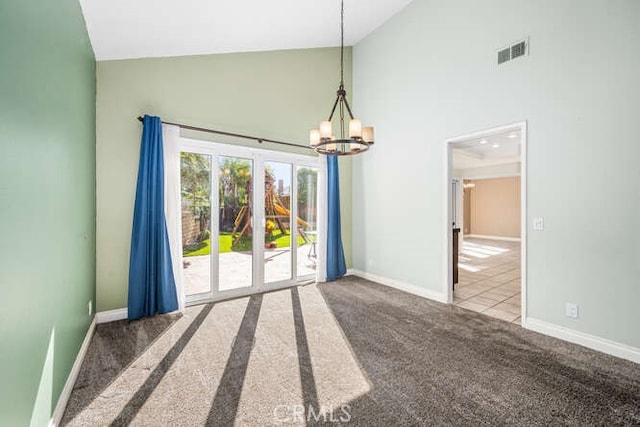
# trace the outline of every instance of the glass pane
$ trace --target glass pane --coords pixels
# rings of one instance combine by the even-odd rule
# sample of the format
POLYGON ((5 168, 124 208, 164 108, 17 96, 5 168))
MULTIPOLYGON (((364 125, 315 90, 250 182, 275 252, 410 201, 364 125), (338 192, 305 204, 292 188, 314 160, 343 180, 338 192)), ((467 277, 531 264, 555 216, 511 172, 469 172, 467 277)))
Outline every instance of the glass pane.
POLYGON ((211 210, 211 156, 207 155, 186 152, 182 152, 180 156, 181 168, 181 207, 184 287, 186 295, 190 295, 211 292, 211 248, 210 244, 211 210))
POLYGON ((220 291, 252 286, 252 264, 253 254, 252 241, 253 231, 252 227, 253 167, 253 161, 249 159, 222 156, 218 158, 219 176, 219 269, 218 282, 220 291))
POLYGON ((297 206, 299 218, 297 222, 299 238, 298 237, 297 260, 297 277, 315 274, 316 269, 317 257, 317 189, 318 169, 310 167, 297 167, 297 206))
POLYGON ((291 247, 291 190, 292 168, 291 164, 272 162, 265 162, 265 210, 264 263, 265 283, 288 280, 292 278, 291 247))

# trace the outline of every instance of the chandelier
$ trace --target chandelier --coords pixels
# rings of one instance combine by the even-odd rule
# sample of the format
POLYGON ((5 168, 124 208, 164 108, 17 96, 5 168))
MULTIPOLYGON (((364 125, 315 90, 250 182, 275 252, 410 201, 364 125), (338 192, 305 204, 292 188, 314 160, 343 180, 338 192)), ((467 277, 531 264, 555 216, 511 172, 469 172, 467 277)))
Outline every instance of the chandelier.
POLYGON ((344 88, 344 0, 341 0, 341 49, 340 53, 341 59, 340 83, 336 99, 331 110, 328 120, 320 122, 319 129, 310 130, 310 145, 319 154, 336 156, 351 155, 358 154, 368 150, 370 146, 374 143, 374 131, 373 127, 363 127, 361 120, 354 118, 350 107, 346 98, 346 92, 344 88), (334 134, 332 128, 332 120, 337 108, 338 109, 339 119, 339 139, 334 134), (345 109, 350 118, 349 122, 348 137, 345 131, 345 109))

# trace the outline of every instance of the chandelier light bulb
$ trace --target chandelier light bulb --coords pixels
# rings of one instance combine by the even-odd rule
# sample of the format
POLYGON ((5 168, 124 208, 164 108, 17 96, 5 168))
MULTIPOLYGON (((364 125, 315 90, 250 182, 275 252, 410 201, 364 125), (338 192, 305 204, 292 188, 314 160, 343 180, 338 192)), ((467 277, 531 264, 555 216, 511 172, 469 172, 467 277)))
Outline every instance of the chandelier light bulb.
POLYGON ((314 129, 309 132, 309 136, 310 142, 311 147, 316 147, 320 142, 320 132, 318 129, 314 129))
POLYGON ((320 137, 323 138, 331 138, 332 134, 332 125, 331 121, 324 121, 320 122, 320 137))
POLYGON ((361 138, 362 136, 362 125, 361 120, 357 119, 351 119, 349 123, 349 137, 352 138, 361 138))
POLYGON ((369 143, 373 143, 374 141, 374 128, 370 126, 367 126, 362 129, 362 138, 365 142, 369 143))

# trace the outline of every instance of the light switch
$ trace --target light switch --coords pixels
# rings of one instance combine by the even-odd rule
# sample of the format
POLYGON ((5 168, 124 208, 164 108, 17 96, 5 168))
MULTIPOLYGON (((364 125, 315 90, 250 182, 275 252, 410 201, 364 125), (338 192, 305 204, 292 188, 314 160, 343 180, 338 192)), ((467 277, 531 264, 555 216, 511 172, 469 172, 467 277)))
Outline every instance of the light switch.
POLYGON ((538 217, 533 219, 533 230, 536 231, 543 231, 544 229, 544 220, 542 217, 538 217))

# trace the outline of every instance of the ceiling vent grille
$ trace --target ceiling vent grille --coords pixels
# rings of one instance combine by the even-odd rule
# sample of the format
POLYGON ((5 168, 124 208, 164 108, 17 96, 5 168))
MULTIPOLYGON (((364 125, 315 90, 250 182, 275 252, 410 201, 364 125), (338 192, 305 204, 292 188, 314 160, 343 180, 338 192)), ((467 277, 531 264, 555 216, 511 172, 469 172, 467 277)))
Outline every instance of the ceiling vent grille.
POLYGON ((498 52, 498 64, 501 64, 510 60, 511 58, 511 53, 510 48, 506 48, 499 51, 498 52))
POLYGON ((498 50, 497 55, 498 64, 502 64, 504 63, 522 56, 528 55, 529 47, 529 43, 527 39, 513 43, 508 46, 498 50))
POLYGON ((526 51, 526 45, 524 41, 522 41, 518 43, 511 46, 511 58, 514 59, 521 56, 525 55, 526 51))

